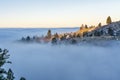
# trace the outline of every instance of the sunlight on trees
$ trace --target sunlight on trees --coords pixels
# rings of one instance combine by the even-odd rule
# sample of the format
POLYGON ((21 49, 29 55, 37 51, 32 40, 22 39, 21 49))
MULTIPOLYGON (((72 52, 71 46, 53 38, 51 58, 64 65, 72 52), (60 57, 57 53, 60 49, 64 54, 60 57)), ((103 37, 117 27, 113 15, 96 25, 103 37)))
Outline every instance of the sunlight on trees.
POLYGON ((112 17, 108 16, 106 22, 106 24, 111 24, 112 22, 111 18, 112 17))
POLYGON ((47 33, 47 38, 51 38, 52 34, 51 35, 51 30, 49 29, 47 33))

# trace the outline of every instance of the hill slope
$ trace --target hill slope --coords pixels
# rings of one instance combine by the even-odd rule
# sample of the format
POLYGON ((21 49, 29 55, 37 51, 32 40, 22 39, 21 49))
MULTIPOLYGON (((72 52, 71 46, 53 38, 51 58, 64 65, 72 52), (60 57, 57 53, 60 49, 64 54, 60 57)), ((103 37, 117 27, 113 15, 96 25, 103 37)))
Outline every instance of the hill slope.
POLYGON ((87 32, 83 35, 85 36, 89 36, 87 37, 94 36, 120 36, 120 21, 116 21, 118 22, 114 22, 108 25, 100 26, 102 27, 97 27, 93 30, 89 32, 87 32))

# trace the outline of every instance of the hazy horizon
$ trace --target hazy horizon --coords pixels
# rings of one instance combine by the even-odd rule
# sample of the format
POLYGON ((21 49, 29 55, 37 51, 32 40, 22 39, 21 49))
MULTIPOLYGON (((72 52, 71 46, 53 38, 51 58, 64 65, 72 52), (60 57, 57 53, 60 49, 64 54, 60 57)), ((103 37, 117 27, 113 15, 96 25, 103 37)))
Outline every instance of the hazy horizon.
POLYGON ((111 16, 112 20, 112 21, 116 21, 120 20, 119 15, 120 17, 120 1, 118 0, 102 0, 98 1, 94 0, 57 0, 20 0, 1 0, 0 3, 0 28, 55 28, 78 27, 82 25, 80 24, 96 25, 100 22, 103 24, 105 24, 107 16, 111 16))

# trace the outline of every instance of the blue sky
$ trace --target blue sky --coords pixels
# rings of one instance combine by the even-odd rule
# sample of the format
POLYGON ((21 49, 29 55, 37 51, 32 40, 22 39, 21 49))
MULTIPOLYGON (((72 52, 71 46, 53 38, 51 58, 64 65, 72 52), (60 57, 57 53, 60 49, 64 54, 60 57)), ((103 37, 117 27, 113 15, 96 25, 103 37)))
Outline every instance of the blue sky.
POLYGON ((120 20, 120 0, 0 0, 0 27, 74 27, 82 25, 80 24, 96 25, 100 22, 102 22, 104 25, 105 23, 106 17, 110 15, 114 21, 120 20))

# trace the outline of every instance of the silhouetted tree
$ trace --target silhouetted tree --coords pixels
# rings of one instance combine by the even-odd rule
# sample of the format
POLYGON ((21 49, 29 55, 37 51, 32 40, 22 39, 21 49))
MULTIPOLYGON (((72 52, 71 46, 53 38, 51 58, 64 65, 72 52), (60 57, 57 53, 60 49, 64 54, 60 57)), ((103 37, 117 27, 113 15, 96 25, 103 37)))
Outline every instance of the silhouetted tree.
POLYGON ((51 35, 51 30, 49 29, 47 33, 47 38, 51 38, 52 34, 51 35))
POLYGON ((100 34, 103 35, 103 30, 102 31, 101 29, 100 34))
POLYGON ((36 38, 36 36, 33 36, 33 40, 37 39, 36 38))
POLYGON ((7 73, 7 80, 14 80, 15 76, 14 78, 14 74, 10 68, 7 73))
POLYGON ((108 33, 110 36, 114 36, 114 33, 113 29, 109 28, 108 29, 108 33))
POLYGON ((81 31, 84 27, 83 23, 80 28, 81 31))
POLYGON ((20 80, 27 80, 23 77, 21 77, 20 80))
POLYGON ((111 24, 112 22, 111 18, 112 17, 108 16, 106 22, 107 24, 111 24))
POLYGON ((83 37, 87 36, 86 37, 89 36, 87 34, 89 33, 87 32, 83 32, 83 37))
POLYGON ((85 26, 86 30, 88 27, 86 24, 85 26))
POLYGON ((8 50, 6 49, 2 50, 0 47, 0 80, 14 80, 15 76, 14 78, 14 74, 10 68, 7 72, 3 67, 6 63, 10 63, 12 62, 6 60, 8 59, 10 55, 6 53, 8 53, 8 50))
POLYGON ((63 36, 59 39, 62 41, 66 40, 66 38, 67 37, 63 36))
POLYGON ((73 36, 74 39, 76 37, 76 33, 74 33, 73 36))
POLYGON ((75 37, 80 38, 81 37, 80 34, 76 34, 78 35, 75 37))
POLYGON ((54 38, 52 38, 52 44, 57 44, 57 40, 54 36, 54 38))
POLYGON ((101 36, 101 33, 99 31, 95 31, 94 34, 94 36, 101 36))
POLYGON ((74 39, 72 39, 71 42, 71 44, 76 44, 78 42, 74 39))
POLYGON ((59 38, 59 36, 56 32, 54 36, 55 38, 59 38))
POLYGON ((98 27, 101 27, 103 25, 100 23, 99 22, 98 27))
POLYGON ((27 35, 26 40, 29 41, 31 40, 29 35, 28 37, 27 35))
POLYGON ((8 59, 10 55, 6 54, 8 53, 8 50, 6 49, 2 50, 0 47, 0 80, 13 80, 14 78, 13 74, 11 69, 10 68, 8 72, 3 68, 1 67, 6 63, 10 63, 12 62, 6 60, 8 59), (7 76, 7 77, 6 78, 6 76, 7 76))
POLYGON ((25 38, 23 36, 21 40, 24 41, 25 41, 25 38))

